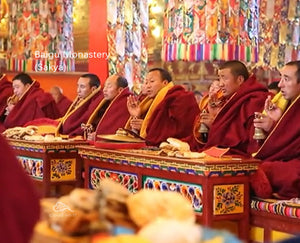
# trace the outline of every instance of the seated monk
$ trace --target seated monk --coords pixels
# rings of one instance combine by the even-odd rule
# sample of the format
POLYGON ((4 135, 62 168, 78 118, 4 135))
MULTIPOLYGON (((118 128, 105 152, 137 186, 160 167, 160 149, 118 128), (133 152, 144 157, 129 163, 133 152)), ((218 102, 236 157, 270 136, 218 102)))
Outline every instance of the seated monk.
POLYGON ((63 117, 72 103, 72 101, 68 99, 64 94, 63 96, 63 92, 61 88, 57 86, 53 86, 50 91, 51 94, 56 103, 57 108, 58 108, 60 115, 60 117, 63 117))
POLYGON ((5 116, 4 114, 6 110, 7 105, 7 101, 9 97, 13 95, 12 83, 9 81, 8 80, 5 74, 2 74, 0 73, 0 110, 0 123, 4 123, 3 122, 5 118, 5 116))
POLYGON ((129 91, 127 79, 123 77, 118 75, 113 75, 108 77, 104 85, 103 92, 104 98, 95 109, 87 122, 87 126, 92 125, 94 133, 91 135, 90 139, 94 139, 95 135, 100 134, 115 134, 118 128, 124 127, 126 123, 129 118, 129 113, 127 109, 127 97, 131 94, 133 94, 129 91))
POLYGON ((18 126, 22 126, 26 123, 35 119, 47 117, 48 118, 55 119, 59 117, 59 113, 57 108, 55 102, 52 97, 49 93, 45 93, 43 89, 40 88, 40 84, 36 81, 33 81, 29 75, 25 73, 19 73, 12 79, 12 84, 14 95, 8 99, 7 114, 3 124, 6 129, 18 126))
POLYGON ((56 134, 57 135, 61 134, 71 136, 83 135, 83 129, 81 128, 81 124, 85 124, 88 120, 91 115, 103 98, 103 93, 100 85, 100 81, 97 75, 93 74, 83 74, 79 79, 77 83, 77 96, 69 108, 65 115, 61 118, 57 127, 56 134))
POLYGON ((293 61, 286 64, 281 71, 281 79, 278 85, 281 90, 281 92, 275 96, 271 102, 271 97, 267 98, 265 104, 265 114, 261 113, 256 113, 256 119, 254 119, 254 126, 259 129, 262 129, 266 136, 264 141, 258 152, 254 154, 255 158, 263 160, 256 174, 251 177, 251 185, 256 195, 263 198, 269 198, 273 196, 282 199, 300 198, 300 115, 299 111, 300 107, 300 61, 293 61), (282 96, 286 102, 281 102, 283 98, 277 98, 282 96))
POLYGON ((219 80, 213 80, 211 84, 209 86, 208 94, 203 97, 200 101, 199 103, 200 113, 201 111, 209 109, 207 108, 209 101, 209 100, 213 99, 213 96, 217 95, 217 94, 220 90, 219 84, 219 80))
POLYGON ((269 93, 266 87, 258 83, 253 75, 250 77, 246 66, 241 62, 235 60, 226 62, 219 68, 219 86, 225 100, 225 102, 215 102, 210 106, 208 106, 208 111, 205 113, 202 112, 195 122, 194 133, 194 138, 199 143, 195 144, 195 140, 191 139, 189 142, 191 146, 192 150, 202 151, 210 148, 216 146, 223 148, 230 148, 229 153, 249 156, 257 149, 257 142, 253 139, 254 127, 253 122, 254 116, 254 112, 263 108, 264 101, 269 93), (208 128, 208 136, 206 142, 202 140, 202 136, 199 136, 199 130, 202 124, 208 128))
POLYGON ((148 98, 144 99, 141 103, 147 104, 149 108, 144 110, 136 97, 129 95, 127 105, 131 117, 127 127, 136 131, 138 131, 140 136, 146 139, 147 144, 156 146, 170 137, 178 138, 178 139, 186 137, 192 133, 193 123, 195 118, 199 113, 199 108, 192 92, 186 92, 182 86, 173 84, 171 76, 166 70, 159 68, 153 68, 148 73, 145 82, 145 87, 147 91, 148 98))
POLYGON ((0 228, 1 242, 11 242, 26 243, 30 242, 34 226, 38 221, 40 214, 39 198, 31 179, 25 172, 12 149, 0 134, 0 152, 1 156, 0 161, 0 188, 1 202, 0 213, 1 217, 0 224, 0 228))

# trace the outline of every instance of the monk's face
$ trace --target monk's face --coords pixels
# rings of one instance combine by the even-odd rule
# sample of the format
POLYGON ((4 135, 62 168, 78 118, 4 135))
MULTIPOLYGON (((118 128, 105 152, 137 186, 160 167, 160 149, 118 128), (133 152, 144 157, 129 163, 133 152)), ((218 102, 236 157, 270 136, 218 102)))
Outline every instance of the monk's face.
POLYGON ((77 94, 80 99, 84 99, 85 98, 92 93, 92 92, 95 88, 96 87, 91 87, 89 83, 90 81, 90 79, 86 77, 80 77, 77 84, 77 94))
POLYGON ((103 90, 104 98, 107 100, 113 100, 123 89, 124 88, 118 87, 117 82, 118 75, 114 75, 109 77, 108 77, 106 81, 105 82, 103 90))
POLYGON ((278 85, 278 87, 280 87, 282 93, 285 99, 294 101, 293 100, 300 94, 300 83, 297 82, 297 66, 293 65, 286 65, 288 66, 284 66, 281 71, 281 79, 278 85))
POLYGON ((61 98, 62 95, 59 89, 55 87, 53 87, 50 91, 51 94, 56 103, 58 103, 61 98))
POLYGON ((211 96, 215 94, 218 94, 216 93, 220 90, 219 81, 220 80, 214 80, 209 88, 209 96, 211 96))
POLYGON ((243 82, 244 80, 242 76, 240 76, 236 77, 236 76, 232 74, 230 68, 226 68, 218 71, 219 79, 219 83, 220 89, 225 97, 229 97, 238 90, 240 86, 243 82))
POLYGON ((160 90, 168 84, 168 81, 166 80, 162 80, 160 73, 158 70, 154 70, 156 71, 152 71, 147 74, 145 82, 145 87, 147 95, 151 98, 154 98, 160 90))
POLYGON ((19 99, 22 96, 30 85, 31 84, 25 84, 25 85, 20 81, 22 80, 17 79, 15 80, 14 80, 12 84, 14 95, 16 95, 19 99))

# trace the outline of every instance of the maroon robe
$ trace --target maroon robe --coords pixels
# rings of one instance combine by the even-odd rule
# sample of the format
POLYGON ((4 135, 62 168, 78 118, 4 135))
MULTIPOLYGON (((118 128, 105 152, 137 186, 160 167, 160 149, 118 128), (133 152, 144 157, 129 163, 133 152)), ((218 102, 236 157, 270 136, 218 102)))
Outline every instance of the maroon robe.
POLYGON ((129 119, 130 115, 127 108, 127 97, 132 94, 129 90, 129 88, 125 88, 124 90, 113 99, 100 120, 97 126, 96 130, 96 134, 115 134, 118 128, 121 128, 125 126, 128 119, 129 119))
POLYGON ((60 115, 60 117, 63 117, 72 103, 73 102, 66 97, 67 96, 62 95, 61 99, 57 102, 59 103, 56 103, 56 105, 59 111, 60 115))
POLYGON ((216 146, 224 148, 230 148, 229 153, 232 154, 237 154, 245 156, 250 156, 257 148, 257 141, 253 140, 254 128, 253 120, 254 118, 254 112, 259 112, 263 110, 265 101, 269 94, 267 88, 257 82, 254 76, 252 76, 242 84, 238 90, 225 104, 218 113, 213 122, 209 132, 207 143, 199 150, 202 151, 208 149, 211 147, 216 146))
POLYGON ((85 124, 88 120, 91 115, 103 98, 103 94, 102 89, 101 91, 100 88, 95 93, 84 100, 83 103, 79 104, 78 107, 73 108, 74 104, 75 104, 76 100, 74 101, 58 126, 59 132, 61 134, 72 136, 83 135, 83 129, 81 128, 81 124, 85 124))
POLYGON ((7 116, 4 121, 4 125, 6 128, 10 128, 18 126, 22 126, 28 122, 40 118, 45 118, 43 117, 54 119, 59 118, 59 112, 56 106, 55 102, 50 93, 46 93, 40 88, 40 84, 36 81, 34 81, 26 92, 16 104, 7 116))
POLYGON ((31 178, 26 175, 22 167, 16 158, 15 153, 0 134, 0 152, 1 156, 0 161, 0 193, 1 197, 0 202, 0 228, 1 242, 8 242, 29 243, 35 223, 38 221, 40 211, 38 195, 32 183, 31 178))
MULTIPOLYGON (((264 161, 260 166, 260 170, 259 174, 263 176, 262 171, 265 173, 266 177, 256 178, 257 182, 254 186, 254 191, 259 190, 266 190, 263 188, 259 188, 259 181, 267 179, 270 184, 272 189, 271 193, 277 193, 282 198, 287 198, 300 197, 300 121, 300 96, 298 96, 297 100, 292 104, 286 110, 259 150, 255 157, 264 161)), ((266 193, 265 196, 259 191, 257 191, 258 196, 267 197, 272 195, 266 193)))
POLYGON ((2 116, 5 112, 5 110, 7 106, 7 99, 12 95, 13 95, 12 83, 9 81, 8 81, 6 76, 5 75, 1 75, 3 76, 0 79, 0 116, 2 116))
POLYGON ((148 125, 146 129, 147 133, 146 140, 149 145, 158 145, 170 137, 181 139, 186 137, 192 133, 193 125, 195 118, 200 112, 199 107, 196 101, 192 92, 185 91, 183 87, 178 85, 176 85, 170 89, 160 104, 156 108, 150 118, 148 125))

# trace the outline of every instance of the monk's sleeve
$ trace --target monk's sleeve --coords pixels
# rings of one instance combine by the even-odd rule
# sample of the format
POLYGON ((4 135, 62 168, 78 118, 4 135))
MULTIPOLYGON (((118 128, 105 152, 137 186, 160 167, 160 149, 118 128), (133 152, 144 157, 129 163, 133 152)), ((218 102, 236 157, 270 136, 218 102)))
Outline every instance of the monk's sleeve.
POLYGON ((181 139, 191 135, 195 118, 199 112, 199 108, 194 97, 190 95, 185 92, 184 94, 175 94, 168 97, 162 103, 157 109, 153 115, 147 130, 147 135, 146 139, 153 145, 158 145, 163 141, 170 137, 181 139))

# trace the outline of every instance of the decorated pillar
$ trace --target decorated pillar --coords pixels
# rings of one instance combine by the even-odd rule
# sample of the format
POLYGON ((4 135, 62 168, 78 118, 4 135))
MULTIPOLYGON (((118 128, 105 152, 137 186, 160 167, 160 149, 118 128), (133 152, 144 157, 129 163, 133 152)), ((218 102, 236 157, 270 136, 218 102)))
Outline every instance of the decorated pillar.
MULTIPOLYGON (((108 53, 107 30, 107 21, 106 0, 90 0, 90 5, 89 38, 89 53, 94 53, 94 52, 111 54, 108 53)), ((105 58, 89 58, 88 68, 89 72, 94 73, 98 75, 103 84, 108 75, 108 60, 105 58)))

